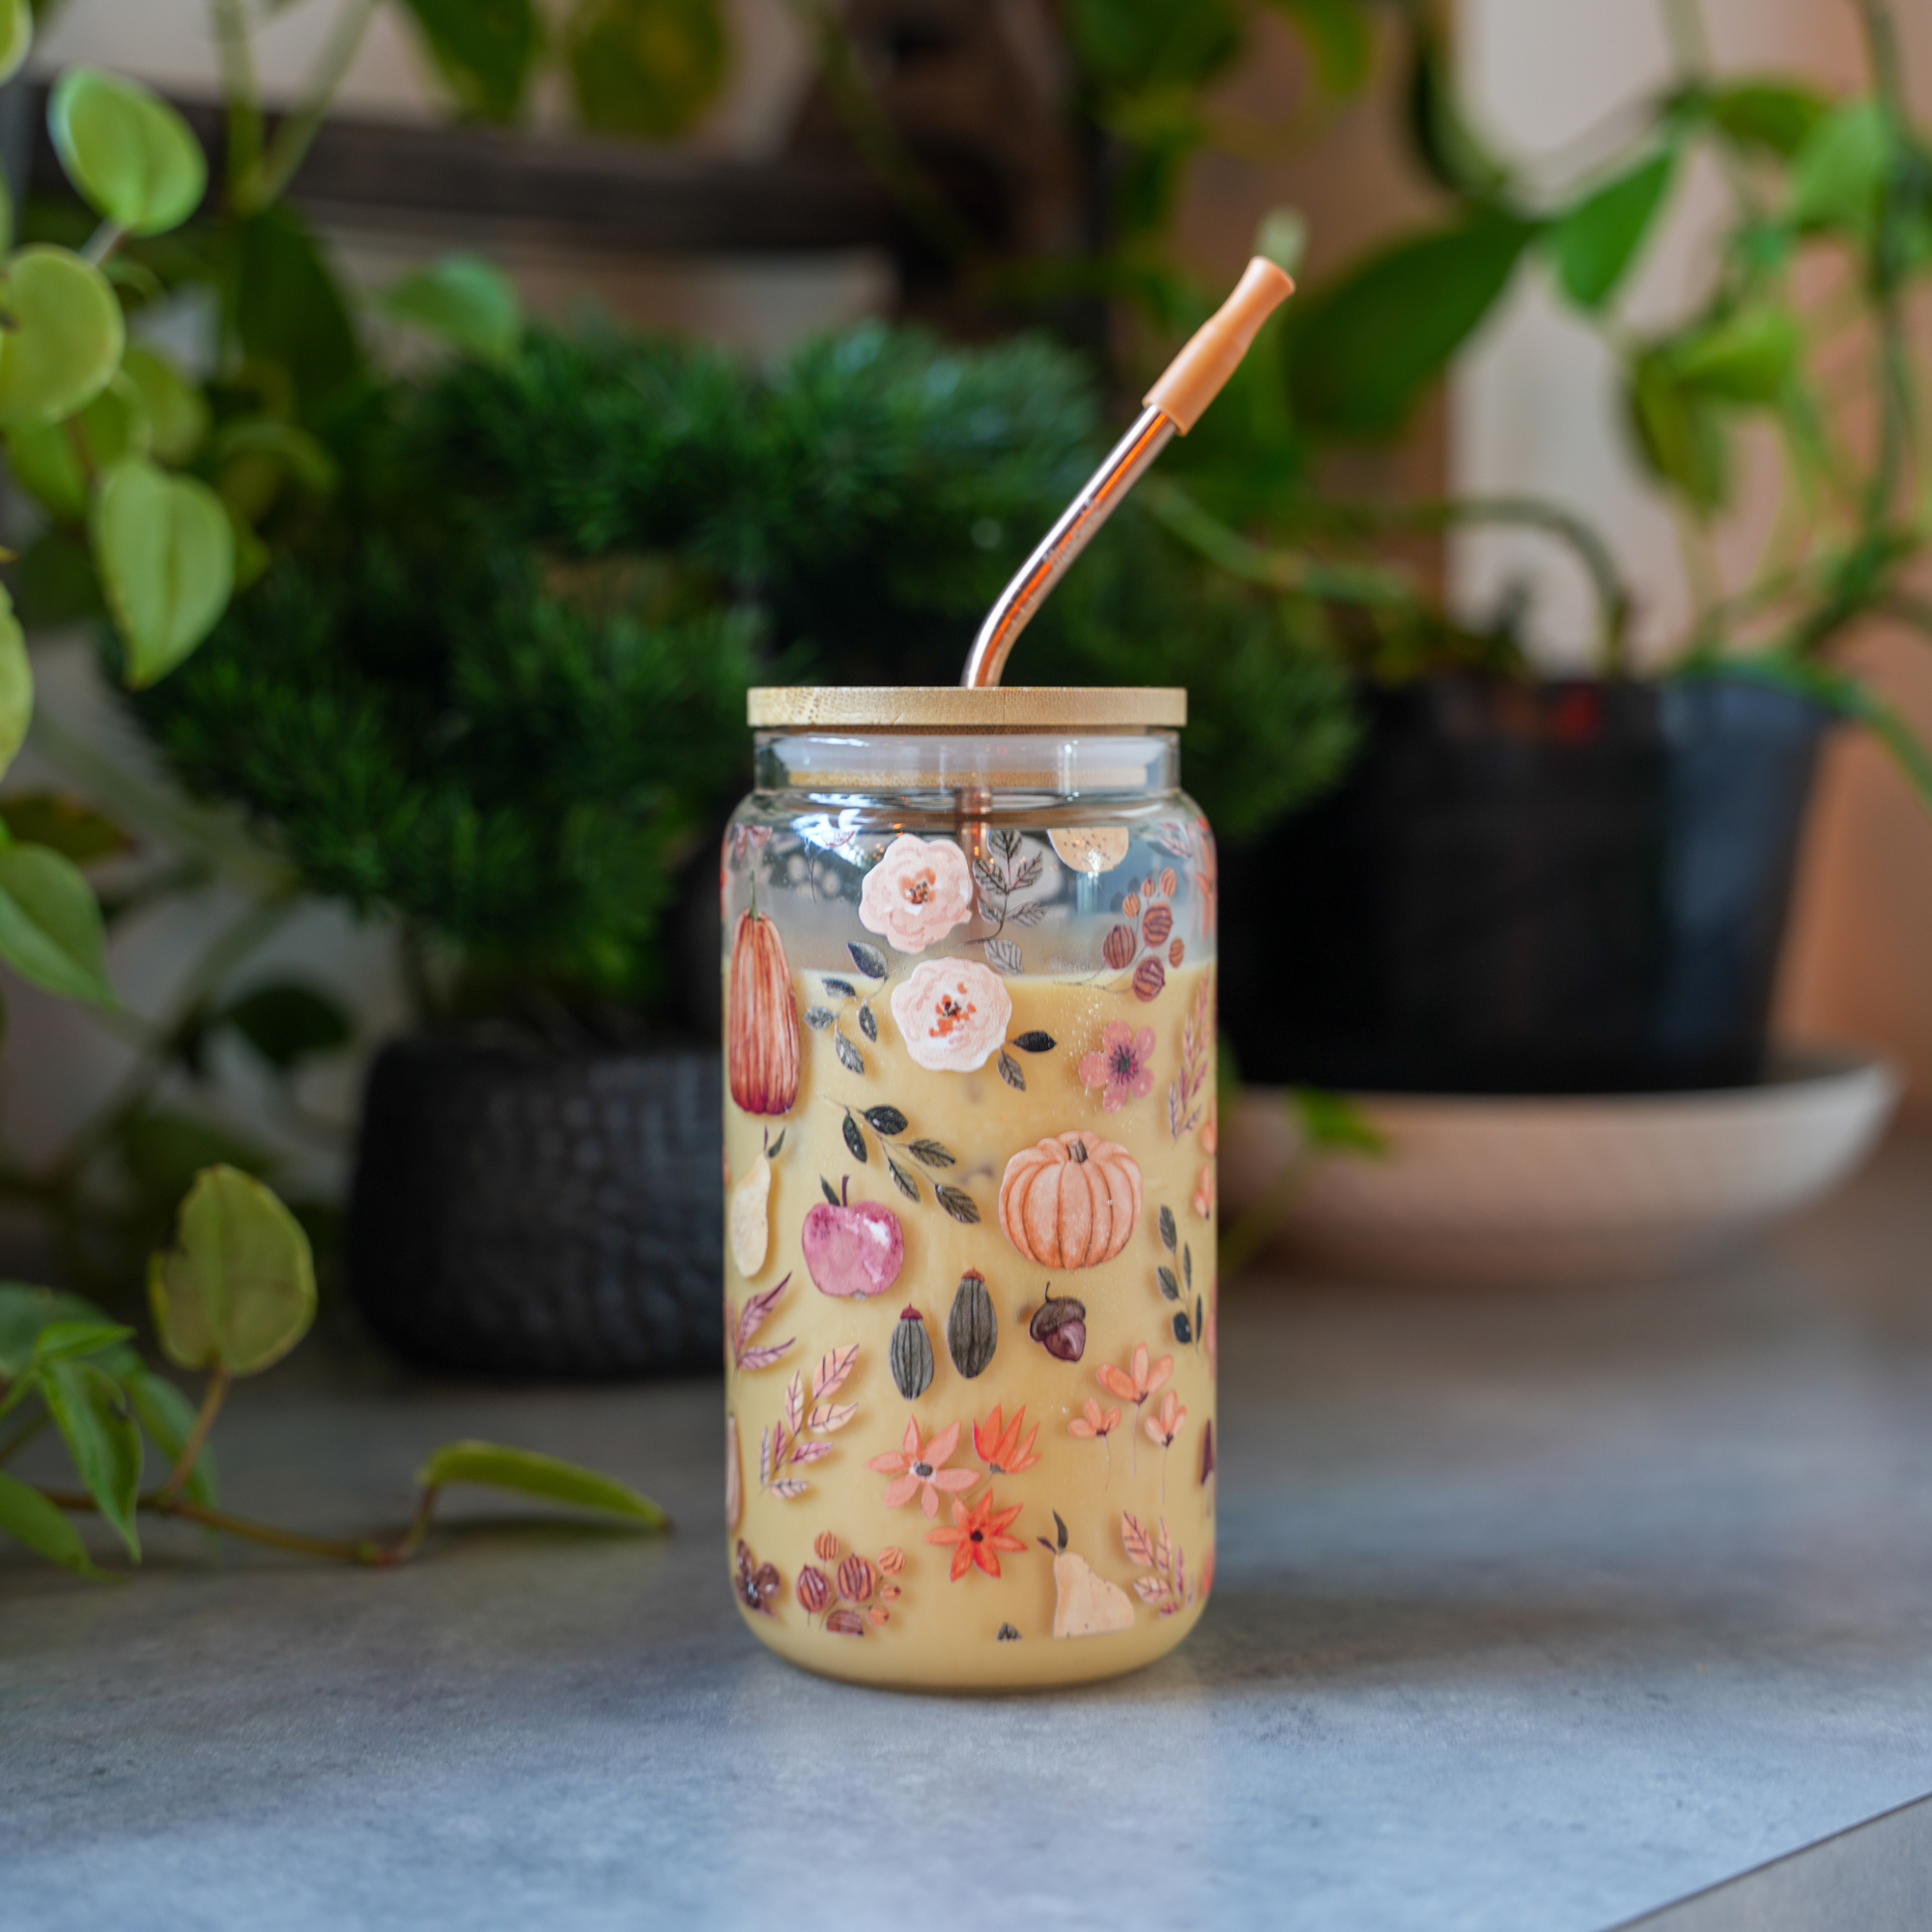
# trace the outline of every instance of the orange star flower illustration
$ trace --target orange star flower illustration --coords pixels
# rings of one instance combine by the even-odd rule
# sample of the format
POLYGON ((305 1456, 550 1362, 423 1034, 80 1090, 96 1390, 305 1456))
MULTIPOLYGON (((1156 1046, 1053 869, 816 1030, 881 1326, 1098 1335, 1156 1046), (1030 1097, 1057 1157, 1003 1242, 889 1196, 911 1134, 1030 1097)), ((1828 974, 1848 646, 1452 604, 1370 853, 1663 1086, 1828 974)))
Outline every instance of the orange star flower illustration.
POLYGON ((950 1580, 956 1581, 975 1566, 997 1579, 1002 1574, 997 1551, 1021 1552, 1026 1548, 1022 1540, 1006 1533, 1023 1506, 1019 1505, 997 1511, 990 1491, 970 1506, 956 1499, 952 1502, 952 1528, 935 1528, 925 1535, 926 1544, 953 1547, 950 1580))
POLYGON ((1025 1406, 1021 1407, 1010 1423, 1003 1427, 1003 1408, 997 1405, 987 1421, 975 1427, 973 1439, 976 1453, 995 1475, 1012 1475, 1031 1467, 1039 1460, 1034 1450, 1038 1426, 1029 1433, 1023 1445, 1019 1435, 1025 1424, 1025 1406))

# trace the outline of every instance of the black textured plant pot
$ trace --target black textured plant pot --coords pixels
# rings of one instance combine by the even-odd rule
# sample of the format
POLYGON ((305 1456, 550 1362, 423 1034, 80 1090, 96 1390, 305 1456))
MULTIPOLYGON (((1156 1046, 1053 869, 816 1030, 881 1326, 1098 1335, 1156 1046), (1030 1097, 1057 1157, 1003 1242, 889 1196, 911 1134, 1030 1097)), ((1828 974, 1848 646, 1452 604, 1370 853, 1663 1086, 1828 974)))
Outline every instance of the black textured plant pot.
POLYGON ((524 1377, 601 1377, 717 1371, 722 1361, 723 1204, 721 1068, 717 1052, 571 1054, 420 1037, 388 1045, 373 1064, 365 1098, 347 1237, 350 1293, 372 1328, 407 1359, 421 1366, 524 1377))
POLYGON ((1446 676, 1375 696, 1365 753, 1339 790, 1255 845, 1224 856, 1220 1016, 1245 1081, 1362 1091, 1495 1094, 1665 1091, 1747 1085, 1758 1079, 1799 842, 1827 714, 1794 696, 1742 680, 1524 685, 1446 676))

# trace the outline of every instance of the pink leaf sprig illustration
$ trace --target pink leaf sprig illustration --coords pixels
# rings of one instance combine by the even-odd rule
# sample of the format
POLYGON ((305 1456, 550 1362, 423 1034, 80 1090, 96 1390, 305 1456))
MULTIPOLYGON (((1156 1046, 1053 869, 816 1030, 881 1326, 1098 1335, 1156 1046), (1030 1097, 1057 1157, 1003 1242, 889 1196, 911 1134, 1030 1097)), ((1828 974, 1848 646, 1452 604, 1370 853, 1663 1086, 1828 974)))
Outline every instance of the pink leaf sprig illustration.
POLYGON ((1152 1536, 1130 1512, 1122 1511, 1122 1545, 1129 1561, 1144 1573, 1133 1579, 1134 1593, 1161 1616, 1175 1615, 1194 1601, 1195 1589, 1189 1578, 1181 1547, 1171 1540, 1164 1519, 1158 1520, 1152 1536))
POLYGON ((779 1344, 753 1348, 751 1344, 789 1286, 792 1275, 788 1274, 769 1290, 751 1297, 741 1310, 726 1297, 726 1324, 734 1368, 741 1372, 751 1372, 768 1367, 779 1361, 795 1344, 795 1336, 779 1344))
POLYGON ((1194 1130, 1202 1122, 1206 1106, 1203 1093, 1214 1064, 1214 1035, 1211 980, 1205 973, 1197 985, 1191 1009, 1181 1027, 1180 1071, 1170 1084, 1168 1094, 1168 1117, 1171 1138, 1176 1141, 1194 1130))
POLYGON ((781 1418, 761 1433, 759 1457, 760 1488, 788 1501, 808 1492, 810 1484, 801 1476, 786 1473, 811 1464, 832 1454, 836 1445, 827 1438, 846 1427, 858 1413, 856 1404, 837 1405, 829 1400, 850 1377, 861 1350, 857 1344, 832 1350, 820 1359, 809 1388, 803 1371, 796 1372, 787 1387, 781 1418))
POLYGON ((891 1619, 891 1606, 902 1597, 902 1588, 896 1580, 906 1565, 903 1551, 894 1546, 870 1560, 856 1552, 845 1553, 837 1536, 825 1530, 814 1540, 814 1553, 825 1570, 810 1564, 800 1571, 794 1592, 810 1615, 822 1618, 822 1627, 829 1634, 863 1638, 870 1629, 882 1629, 891 1619))

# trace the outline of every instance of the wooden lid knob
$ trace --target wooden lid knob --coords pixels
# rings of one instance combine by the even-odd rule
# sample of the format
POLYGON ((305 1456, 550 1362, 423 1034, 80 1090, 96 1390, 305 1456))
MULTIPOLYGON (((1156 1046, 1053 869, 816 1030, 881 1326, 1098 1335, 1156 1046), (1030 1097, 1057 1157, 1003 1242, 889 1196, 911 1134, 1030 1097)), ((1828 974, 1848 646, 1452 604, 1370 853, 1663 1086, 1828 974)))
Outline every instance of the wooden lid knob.
POLYGON ((1251 260, 1237 286, 1217 312, 1195 333, 1143 398, 1144 403, 1161 410, 1183 435, 1190 430, 1237 367, 1264 321, 1295 289, 1293 279, 1275 264, 1258 256, 1251 260))

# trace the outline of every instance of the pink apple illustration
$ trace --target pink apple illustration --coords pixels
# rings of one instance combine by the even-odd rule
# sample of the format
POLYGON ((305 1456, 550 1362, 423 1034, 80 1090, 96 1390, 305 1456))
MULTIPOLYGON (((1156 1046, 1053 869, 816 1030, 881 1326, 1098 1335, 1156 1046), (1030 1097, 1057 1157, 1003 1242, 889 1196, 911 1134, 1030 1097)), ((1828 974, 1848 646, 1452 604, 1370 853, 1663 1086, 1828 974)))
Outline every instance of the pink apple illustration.
POLYGON ((806 1216, 801 1238, 807 1266, 815 1287, 830 1297, 861 1299, 890 1292, 899 1273, 904 1254, 903 1232, 897 1215, 886 1206, 870 1203, 849 1204, 843 1184, 838 1205, 823 1202, 813 1207, 806 1216))

